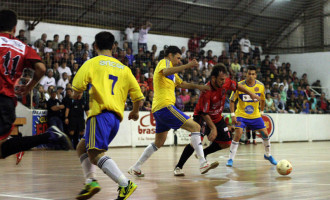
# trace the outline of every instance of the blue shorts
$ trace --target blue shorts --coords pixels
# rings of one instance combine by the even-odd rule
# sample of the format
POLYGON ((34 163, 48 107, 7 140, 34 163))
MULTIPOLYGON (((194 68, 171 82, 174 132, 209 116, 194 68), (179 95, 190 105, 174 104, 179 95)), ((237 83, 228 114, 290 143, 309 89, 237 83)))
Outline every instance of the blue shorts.
POLYGON ((174 106, 172 105, 171 105, 157 111, 153 113, 153 115, 156 121, 156 133, 160 133, 163 132, 168 131, 172 128, 173 129, 179 129, 190 117, 185 114, 174 106))
POLYGON ((108 150, 108 146, 114 138, 116 135, 118 131, 120 122, 119 118, 114 114, 111 112, 106 111, 98 115, 91 117, 87 120, 87 124, 85 134, 84 136, 86 148, 87 150, 92 149, 104 150, 108 150))
POLYGON ((237 117, 237 119, 238 125, 237 123, 235 127, 237 128, 241 128, 243 129, 247 127, 249 129, 255 131, 253 130, 257 130, 261 129, 266 128, 266 127, 262 118, 260 117, 261 118, 252 119, 248 119, 240 117, 237 117))

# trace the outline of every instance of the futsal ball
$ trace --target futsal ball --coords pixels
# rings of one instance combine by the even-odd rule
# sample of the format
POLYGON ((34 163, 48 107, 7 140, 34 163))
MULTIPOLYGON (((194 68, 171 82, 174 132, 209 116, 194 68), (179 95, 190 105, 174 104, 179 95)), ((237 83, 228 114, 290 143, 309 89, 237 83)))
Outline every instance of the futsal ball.
POLYGON ((278 162, 276 166, 277 172, 282 175, 287 175, 291 173, 293 168, 292 169, 292 164, 288 161, 286 160, 282 160, 278 162))

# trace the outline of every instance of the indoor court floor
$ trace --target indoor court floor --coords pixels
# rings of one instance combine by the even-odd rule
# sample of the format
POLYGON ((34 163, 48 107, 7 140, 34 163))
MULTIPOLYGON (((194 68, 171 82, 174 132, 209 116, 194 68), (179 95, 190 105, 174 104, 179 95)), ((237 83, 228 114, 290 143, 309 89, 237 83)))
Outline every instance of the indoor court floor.
MULTIPOLYGON (((330 142, 299 142, 294 143, 272 143, 272 154, 277 160, 286 159, 292 162, 293 170, 289 176, 282 176, 278 174, 275 167, 263 159, 264 148, 262 144, 254 145, 240 145, 233 168, 225 167, 229 149, 222 150, 208 156, 209 161, 219 160, 220 166, 204 175, 200 175, 198 161, 193 155, 184 166, 185 177, 173 177, 173 171, 174 167, 180 156, 184 146, 172 147, 164 147, 159 150, 145 163, 142 169, 145 174, 143 178, 131 177, 126 171, 137 160, 143 151, 143 147, 135 148, 110 148, 107 154, 116 161, 121 170, 139 186, 129 199, 148 200, 201 200, 226 199, 330 199, 330 142)), ((0 161, 0 200, 64 200, 75 199, 76 194, 82 189, 84 180, 79 160, 76 156, 75 151, 27 151, 19 165, 15 165, 16 157, 12 156, 0 161)), ((97 168, 97 178, 102 188, 100 192, 94 196, 93 200, 104 200, 115 199, 117 195, 117 185, 101 171, 97 168)))

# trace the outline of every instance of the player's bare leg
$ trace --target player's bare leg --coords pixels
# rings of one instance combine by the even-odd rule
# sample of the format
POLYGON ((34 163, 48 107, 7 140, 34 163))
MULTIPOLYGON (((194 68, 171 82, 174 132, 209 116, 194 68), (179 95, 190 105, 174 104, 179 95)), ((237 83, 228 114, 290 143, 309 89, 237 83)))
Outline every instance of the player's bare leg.
POLYGON ((235 130, 235 134, 231 144, 230 146, 230 150, 229 159, 226 164, 226 166, 231 167, 232 167, 234 158, 235 158, 236 153, 239 145, 239 141, 243 133, 243 129, 241 128, 236 128, 235 130))
POLYGON ((134 176, 141 177, 145 176, 144 175, 141 170, 141 167, 145 161, 149 159, 154 152, 155 152, 164 145, 165 142, 167 137, 168 131, 164 131, 166 132, 156 133, 155 140, 155 141, 147 146, 141 156, 138 160, 133 166, 129 168, 128 173, 134 176))
POLYGON ((201 141, 200 126, 199 124, 195 122, 192 118, 191 118, 186 121, 186 123, 180 128, 182 128, 190 132, 191 132, 191 145, 194 149, 195 150, 199 160, 200 164, 200 170, 202 174, 206 173, 211 169, 215 168, 220 164, 217 162, 215 162, 211 164, 207 162, 205 158, 203 149, 201 141))
POLYGON ((261 138, 262 138, 265 149, 265 153, 264 157, 267 161, 268 159, 270 163, 274 165, 277 165, 277 161, 272 157, 270 152, 271 152, 270 148, 271 144, 270 146, 270 140, 269 135, 266 129, 266 128, 257 130, 260 134, 261 138))

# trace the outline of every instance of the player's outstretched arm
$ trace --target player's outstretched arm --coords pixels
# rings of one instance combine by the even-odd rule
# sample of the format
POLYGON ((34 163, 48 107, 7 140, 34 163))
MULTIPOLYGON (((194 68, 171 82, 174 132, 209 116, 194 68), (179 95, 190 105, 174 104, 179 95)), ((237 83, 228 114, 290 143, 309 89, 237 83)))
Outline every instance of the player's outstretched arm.
POLYGON ((199 66, 198 62, 194 59, 194 60, 185 65, 180 65, 182 66, 176 67, 166 68, 162 70, 162 72, 164 76, 168 76, 181 72, 186 69, 193 68, 199 66))
POLYGON ((260 101, 260 97, 246 88, 242 85, 238 83, 237 86, 237 90, 238 90, 247 94, 255 101, 260 101))
POLYGON ((207 85, 201 85, 190 83, 184 81, 179 85, 178 86, 179 88, 188 89, 199 89, 200 91, 204 91, 212 89, 207 85))

